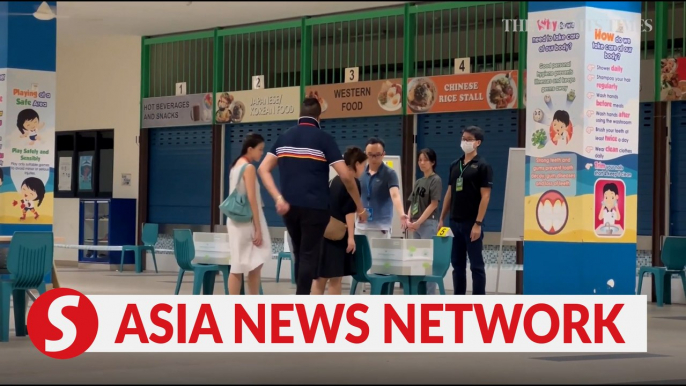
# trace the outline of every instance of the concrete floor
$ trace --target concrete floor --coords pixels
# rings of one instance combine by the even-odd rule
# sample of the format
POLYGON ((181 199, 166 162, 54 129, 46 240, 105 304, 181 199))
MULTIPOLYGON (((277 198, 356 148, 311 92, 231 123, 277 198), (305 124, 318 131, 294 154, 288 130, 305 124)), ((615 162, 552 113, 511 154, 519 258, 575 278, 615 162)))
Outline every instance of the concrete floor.
MULTIPOLYGON (((163 383, 215 383, 248 384, 285 383, 289 384, 340 383, 416 384, 495 383, 520 384, 526 383, 679 384, 686 384, 686 306, 669 305, 661 309, 649 304, 648 353, 632 354, 408 354, 181 354, 118 354, 88 353, 67 361, 54 360, 43 355, 35 349, 29 339, 11 336, 10 343, 0 343, 0 384, 52 383, 102 383, 111 384, 134 383, 142 384, 163 383)), ((86 294, 173 294, 176 274, 141 274, 69 269, 60 269, 58 275, 62 286, 76 289, 86 294)), ((263 284, 265 294, 292 294, 295 290, 289 282, 281 283, 267 282, 263 284)), ((186 279, 181 293, 190 294, 192 280, 186 279)), ((214 293, 223 293, 219 279, 214 293)))

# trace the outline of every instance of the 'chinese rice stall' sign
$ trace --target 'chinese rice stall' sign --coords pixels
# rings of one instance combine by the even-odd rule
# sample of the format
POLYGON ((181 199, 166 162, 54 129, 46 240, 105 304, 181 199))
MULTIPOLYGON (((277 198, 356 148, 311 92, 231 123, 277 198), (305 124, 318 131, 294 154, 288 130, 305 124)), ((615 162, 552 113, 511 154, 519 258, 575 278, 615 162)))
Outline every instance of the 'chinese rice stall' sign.
POLYGON ((517 96, 517 71, 504 71, 500 72, 493 72, 413 78, 408 81, 407 106, 410 114, 492 110, 499 109, 516 109, 518 105, 517 96))

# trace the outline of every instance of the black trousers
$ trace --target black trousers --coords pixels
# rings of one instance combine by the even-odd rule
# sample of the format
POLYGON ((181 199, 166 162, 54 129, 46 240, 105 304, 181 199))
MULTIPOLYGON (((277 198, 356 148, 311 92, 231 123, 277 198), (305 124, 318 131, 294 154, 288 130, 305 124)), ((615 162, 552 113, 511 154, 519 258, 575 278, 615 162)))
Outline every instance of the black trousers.
POLYGON ((319 263, 322 251, 322 245, 324 238, 324 233, 329 221, 330 215, 328 210, 322 210, 291 206, 289 210, 284 217, 284 221, 289 234, 292 240, 292 252, 295 259, 295 273, 297 286, 296 295, 310 295, 313 280, 317 278, 319 263))

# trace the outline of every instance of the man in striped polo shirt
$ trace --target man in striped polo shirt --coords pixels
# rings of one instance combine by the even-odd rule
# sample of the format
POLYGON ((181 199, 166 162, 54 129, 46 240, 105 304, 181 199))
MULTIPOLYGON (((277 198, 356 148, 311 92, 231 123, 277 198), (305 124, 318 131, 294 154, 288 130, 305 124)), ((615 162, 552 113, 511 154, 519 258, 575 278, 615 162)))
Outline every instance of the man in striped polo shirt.
POLYGON ((293 252, 295 259, 295 271, 297 286, 296 295, 309 295, 313 281, 317 275, 324 233, 330 218, 329 209, 329 164, 335 169, 356 204, 358 216, 361 222, 365 222, 367 218, 353 174, 346 167, 337 144, 331 135, 321 130, 319 119, 322 108, 316 98, 306 98, 303 103, 298 124, 281 134, 262 162, 258 171, 265 188, 275 201, 277 213, 282 215, 292 241, 293 252), (275 166, 279 166, 281 193, 277 187, 271 173, 275 166))

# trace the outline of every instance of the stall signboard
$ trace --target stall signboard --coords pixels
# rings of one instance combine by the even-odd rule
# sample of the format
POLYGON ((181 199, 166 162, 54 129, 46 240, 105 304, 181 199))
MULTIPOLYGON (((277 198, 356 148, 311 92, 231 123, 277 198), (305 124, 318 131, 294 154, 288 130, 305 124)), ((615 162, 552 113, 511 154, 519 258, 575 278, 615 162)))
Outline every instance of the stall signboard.
POLYGON ((679 57, 677 58, 667 58, 661 60, 661 101, 669 101, 686 100, 686 57, 679 57))
POLYGON ((397 115, 402 114, 402 79, 390 79, 388 80, 381 80, 311 86, 306 88, 306 97, 313 97, 318 99, 322 107, 321 119, 363 117, 397 115))
POLYGON ((518 71, 499 71, 467 74, 412 78, 408 81, 407 104, 407 114, 439 113, 469 111, 477 111, 503 109, 518 109, 518 71))
POLYGON ((194 94, 166 97, 145 98, 143 101, 143 107, 142 128, 177 127, 199 125, 208 125, 212 124, 212 94, 208 93, 202 94, 194 94))
POLYGON ((300 86, 292 87, 221 92, 216 95, 215 123, 220 124, 230 124, 295 120, 299 117, 300 109, 300 86))

